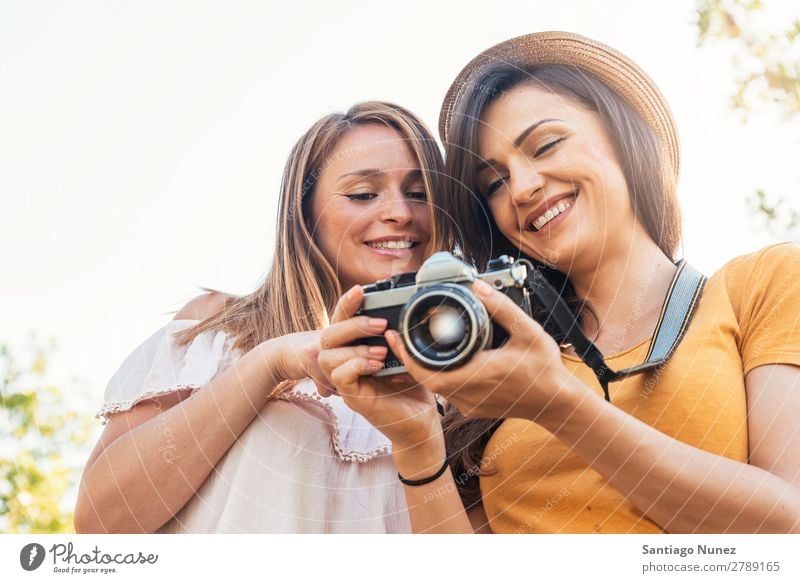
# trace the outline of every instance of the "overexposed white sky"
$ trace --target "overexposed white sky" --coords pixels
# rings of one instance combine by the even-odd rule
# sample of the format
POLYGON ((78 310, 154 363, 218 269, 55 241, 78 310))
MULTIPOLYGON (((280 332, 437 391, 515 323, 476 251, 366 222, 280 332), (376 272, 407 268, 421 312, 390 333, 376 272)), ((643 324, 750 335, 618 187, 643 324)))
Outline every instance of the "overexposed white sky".
MULTIPOLYGON (((457 71, 481 50, 510 37, 539 30, 569 30, 606 42, 632 57, 656 80, 674 110, 682 142, 682 174, 679 192, 684 216, 684 251, 689 261, 709 275, 731 258, 773 242, 754 228, 744 198, 760 186, 797 201, 800 184, 798 127, 765 114, 742 126, 728 105, 734 86, 731 50, 723 46, 697 49, 694 0, 643 2, 616 0, 504 1, 302 2, 96 1, 68 2, 0 1, 0 340, 22 345, 30 330, 58 340, 54 373, 78 378, 100 404, 106 381, 132 349, 161 326, 203 285, 242 294, 257 286, 271 259, 280 175, 289 149, 302 132, 321 115, 369 98, 394 101, 415 111, 435 129, 441 100, 457 71)), ((778 28, 794 3, 784 2, 778 28)))

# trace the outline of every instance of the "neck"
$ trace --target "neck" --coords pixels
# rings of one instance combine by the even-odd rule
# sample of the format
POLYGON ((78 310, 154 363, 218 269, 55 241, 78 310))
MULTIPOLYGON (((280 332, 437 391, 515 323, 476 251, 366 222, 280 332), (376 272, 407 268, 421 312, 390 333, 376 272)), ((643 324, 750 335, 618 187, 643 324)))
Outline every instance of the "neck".
POLYGON ((583 330, 608 357, 650 337, 656 325, 667 293, 677 268, 652 240, 635 242, 623 252, 603 255, 597 265, 590 269, 570 271, 570 278, 579 297, 587 301, 597 319, 588 316, 583 319, 583 330))

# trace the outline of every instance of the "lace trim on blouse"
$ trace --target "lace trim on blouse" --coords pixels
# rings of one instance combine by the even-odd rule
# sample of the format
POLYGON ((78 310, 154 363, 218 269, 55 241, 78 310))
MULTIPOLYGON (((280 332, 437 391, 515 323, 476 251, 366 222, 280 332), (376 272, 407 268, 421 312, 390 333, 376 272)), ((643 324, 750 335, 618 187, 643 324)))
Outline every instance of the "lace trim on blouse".
MULTIPOLYGON (((375 432, 379 434, 378 443, 364 452, 343 447, 342 440, 344 429, 340 424, 335 405, 340 403, 342 407, 349 409, 339 396, 323 397, 317 393, 304 393, 292 389, 275 396, 273 400, 279 400, 291 402, 308 402, 320 407, 327 412, 333 429, 331 436, 334 450, 339 458, 348 462, 366 462, 380 456, 392 454, 391 442, 373 427, 369 427, 375 432)), ((314 384, 309 379, 309 383, 314 384)))
MULTIPOLYGON (((105 403, 95 416, 106 423, 110 415, 127 411, 147 400, 179 391, 189 390, 193 394, 233 364, 242 355, 232 348, 233 343, 224 331, 208 331, 198 335, 187 345, 177 346, 174 341, 174 334, 194 326, 199 320, 173 320, 145 341, 130 354, 110 380, 105 390, 105 403)), ((295 382, 281 383, 270 396, 271 400, 310 403, 326 411, 331 427, 332 446, 338 458, 346 462, 366 462, 377 457, 391 454, 391 444, 388 439, 362 417, 348 407, 339 396, 321 397, 310 378, 295 382)))

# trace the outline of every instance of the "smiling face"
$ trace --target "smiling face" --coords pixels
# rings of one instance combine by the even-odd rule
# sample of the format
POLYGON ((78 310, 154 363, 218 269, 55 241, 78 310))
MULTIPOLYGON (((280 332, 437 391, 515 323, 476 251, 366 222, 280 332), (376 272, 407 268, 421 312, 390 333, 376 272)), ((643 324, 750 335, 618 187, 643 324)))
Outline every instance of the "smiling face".
POLYGON ((431 230, 427 195, 419 163, 403 137, 396 131, 386 126, 371 123, 355 126, 344 134, 329 157, 312 195, 309 226, 321 251, 336 272, 344 288, 357 284, 367 284, 399 273, 417 270, 425 259, 431 230))
POLYGON ((624 175, 607 132, 599 117, 573 101, 529 83, 516 86, 487 106, 482 116, 478 138, 479 162, 476 182, 501 232, 525 254, 548 263, 565 272, 597 267, 601 256, 624 251, 631 241, 631 234, 642 229, 633 211, 624 175))

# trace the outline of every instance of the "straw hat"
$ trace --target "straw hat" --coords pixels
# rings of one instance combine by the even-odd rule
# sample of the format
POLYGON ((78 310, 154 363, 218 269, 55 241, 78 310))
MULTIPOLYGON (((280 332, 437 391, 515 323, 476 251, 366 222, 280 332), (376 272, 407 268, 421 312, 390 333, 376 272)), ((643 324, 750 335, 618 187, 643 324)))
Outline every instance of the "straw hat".
POLYGON ((449 88, 441 109, 439 121, 439 134, 444 144, 448 143, 447 137, 453 113, 475 73, 488 63, 506 62, 526 67, 550 64, 574 66, 598 78, 630 104, 637 113, 648 123, 662 143, 671 163, 677 179, 680 159, 679 143, 674 119, 665 99, 655 84, 645 72, 626 56, 607 45, 577 34, 565 32, 540 32, 517 37, 498 44, 482 52, 463 68, 449 88))

